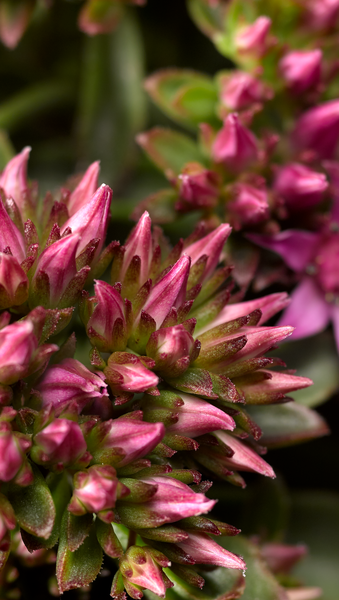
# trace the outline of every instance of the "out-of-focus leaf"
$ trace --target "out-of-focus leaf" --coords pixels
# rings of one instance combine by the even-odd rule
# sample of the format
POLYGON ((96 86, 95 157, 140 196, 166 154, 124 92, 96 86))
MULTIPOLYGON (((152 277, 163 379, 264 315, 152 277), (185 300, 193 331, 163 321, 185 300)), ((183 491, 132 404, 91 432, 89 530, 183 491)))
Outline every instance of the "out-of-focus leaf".
POLYGON ((93 526, 88 536, 79 548, 72 553, 68 547, 68 517, 70 513, 66 510, 62 519, 60 538, 57 557, 57 563, 56 567, 58 584, 60 593, 72 589, 87 585, 95 579, 102 565, 102 551, 96 537, 94 528, 93 526))
POLYGON ((196 126, 202 122, 216 122, 216 116, 217 90, 215 84, 211 78, 203 74, 194 71, 186 70, 181 70, 172 68, 160 71, 151 76, 146 80, 145 87, 154 102, 171 118, 185 125, 192 126, 196 126))
POLYGON ((149 131, 138 135, 138 142, 158 168, 165 172, 165 175, 170 179, 180 174, 183 167, 187 162, 203 162, 203 157, 196 143, 189 137, 183 134, 173 130, 159 127, 156 127, 149 131))
POLYGON ((15 154, 15 150, 6 132, 0 129, 0 170, 3 170, 6 165, 9 161, 15 154))
POLYGON ((305 543, 308 547, 309 553, 298 565, 292 573, 303 581, 309 586, 318 586, 324 590, 320 600, 337 600, 339 587, 339 494, 335 493, 316 491, 303 491, 293 495, 288 537, 286 541, 290 543, 305 543))
POLYGON ((136 153, 134 138, 137 132, 143 128, 145 119, 146 95, 142 87, 144 76, 144 59, 142 42, 137 22, 131 13, 126 12, 116 31, 109 35, 101 35, 86 39, 81 84, 79 94, 78 135, 78 151, 82 160, 87 162, 100 159, 101 163, 101 178, 110 184, 115 183, 118 177, 122 177, 133 163, 136 153))
POLYGON ((297 374, 311 378, 314 385, 303 390, 290 394, 298 403, 311 407, 318 406, 330 398, 339 387, 339 365, 338 358, 333 336, 330 332, 325 332, 311 338, 292 341, 278 348, 280 349, 274 353, 287 363, 287 365, 297 369, 297 374))
POLYGON ((34 465, 32 465, 34 476, 34 480, 32 484, 26 487, 22 487, 14 484, 9 487, 8 497, 14 509, 16 518, 21 528, 33 535, 48 539, 52 532, 56 514, 54 503, 51 493, 39 469, 34 465))
POLYGON ((133 211, 132 218, 136 220, 143 214, 144 210, 147 210, 150 214, 153 223, 161 223, 161 224, 173 222, 176 218, 175 203, 178 198, 177 192, 171 188, 164 188, 150 195, 137 205, 133 211))
POLYGON ((267 406, 248 406, 247 409, 250 415, 263 431, 263 435, 260 440, 262 444, 271 448, 280 447, 302 442, 328 434, 329 430, 325 421, 317 412, 294 402, 288 402, 290 403, 267 406))
POLYGON ((225 18, 227 10, 226 3, 220 2, 214 6, 205 0, 188 0, 188 9, 191 17, 204 34, 213 39, 219 34, 223 33, 223 22, 225 18))

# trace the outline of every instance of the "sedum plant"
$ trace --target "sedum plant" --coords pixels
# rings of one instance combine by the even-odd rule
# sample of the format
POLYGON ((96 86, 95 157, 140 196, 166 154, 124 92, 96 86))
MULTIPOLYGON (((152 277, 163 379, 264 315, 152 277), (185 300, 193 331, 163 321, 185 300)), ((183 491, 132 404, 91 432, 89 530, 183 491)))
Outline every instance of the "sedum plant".
POLYGON ((284 292, 242 302, 231 278, 231 267, 224 262, 224 247, 232 228, 224 222, 208 233, 203 224, 172 248, 159 227, 152 228, 149 214, 144 212, 123 246, 116 240, 105 245, 112 192, 107 185, 98 186, 99 164, 93 163, 73 189, 63 188, 40 201, 37 186, 27 180, 28 147, 9 162, 1 176, 0 269, 0 579, 2 597, 14 597, 18 564, 35 566, 54 563, 59 593, 89 585, 100 572, 104 554, 112 576, 111 597, 122 600, 128 595, 136 599, 151 593, 158 597, 195 596, 207 580, 207 597, 239 598, 245 589, 246 560, 254 569, 256 585, 272 591, 276 598, 316 598, 320 590, 304 588, 286 577, 279 583, 272 573, 286 573, 305 550, 278 544, 267 544, 261 549, 243 537, 234 542, 239 530, 209 514, 217 502, 208 490, 215 479, 244 489, 243 470, 274 478, 276 474, 263 456, 266 447, 284 445, 327 433, 326 423, 311 409, 288 401, 288 394, 312 384, 310 380, 285 369, 284 362, 266 353, 293 333, 292 326, 268 326, 267 322, 290 302, 284 292), (88 366, 76 358, 75 325, 80 333, 80 345, 87 339, 91 348, 88 366), (275 416, 277 408, 281 410, 279 421, 275 416))

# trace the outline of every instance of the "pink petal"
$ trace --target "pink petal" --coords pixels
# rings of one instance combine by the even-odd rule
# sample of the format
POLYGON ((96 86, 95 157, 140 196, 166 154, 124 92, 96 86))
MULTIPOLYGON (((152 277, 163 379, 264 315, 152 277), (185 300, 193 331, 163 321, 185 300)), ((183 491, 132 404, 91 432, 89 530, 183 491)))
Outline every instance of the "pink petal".
POLYGON ((322 331, 327 325, 331 317, 331 306, 326 301, 323 294, 311 277, 306 276, 291 295, 291 302, 284 313, 278 324, 278 326, 291 325, 296 328, 292 335, 294 339, 310 336, 322 331))
POLYGON ((268 235, 248 234, 247 237, 252 241, 262 247, 277 253, 281 256, 290 268, 297 272, 304 271, 309 262, 311 261, 318 245, 320 239, 320 235, 311 232, 300 230, 287 230, 275 235, 268 235))

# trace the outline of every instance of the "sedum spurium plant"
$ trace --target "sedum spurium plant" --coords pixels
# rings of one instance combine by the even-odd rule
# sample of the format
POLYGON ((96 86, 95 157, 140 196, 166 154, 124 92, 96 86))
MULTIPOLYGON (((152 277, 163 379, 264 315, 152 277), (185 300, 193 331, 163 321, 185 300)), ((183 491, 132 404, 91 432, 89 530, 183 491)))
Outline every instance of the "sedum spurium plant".
MULTIPOLYGON (((269 326, 266 322, 289 303, 285 292, 240 303, 230 278, 231 268, 223 263, 225 244, 232 230, 224 222, 208 234, 202 225, 172 249, 159 228, 152 229, 148 212, 144 212, 123 246, 115 240, 104 247, 112 192, 107 185, 98 186, 99 163, 92 163, 74 190, 63 189, 39 202, 36 186, 27 182, 28 147, 9 162, 1 176, 0 269, 0 555, 2 595, 12 597, 13 559, 35 566, 55 561, 59 593, 90 584, 101 570, 104 555, 109 556, 112 575, 111 596, 123 600, 126 593, 137 600, 149 592, 163 598, 170 587, 194 594, 194 588, 202 588, 211 567, 219 567, 217 579, 229 598, 238 598, 244 592, 246 564, 242 556, 228 548, 228 538, 219 536, 235 536, 239 530, 208 515, 217 501, 206 494, 215 478, 244 488, 243 470, 274 478, 274 471, 262 456, 266 449, 258 443, 263 433, 268 445, 282 445, 326 434, 327 426, 314 411, 291 402, 286 404, 282 426, 277 437, 277 423, 261 432, 260 421, 274 405, 286 402, 288 393, 311 385, 311 380, 292 374, 279 359, 266 356, 267 352, 293 333, 292 326, 269 326), (76 308, 91 346, 91 370, 74 357, 76 342, 70 322, 76 308), (99 279, 112 261, 108 281, 99 279)), ((264 546, 263 554, 275 573, 288 569, 302 553, 292 548, 264 546)), ((286 590, 269 574, 278 597, 294 599, 295 588, 286 590)), ((308 591, 300 587, 303 598, 311 598, 308 591)), ((256 549, 249 551, 249 561, 256 555, 256 549)))
MULTIPOLYGON (((232 251, 247 253, 253 276, 245 281, 245 286, 252 282, 257 270, 255 284, 257 291, 282 280, 289 284, 300 281, 281 323, 295 326, 294 338, 309 336, 322 331, 329 322, 333 323, 338 347, 339 316, 338 301, 339 282, 336 261, 338 254, 338 164, 339 114, 337 63, 339 2, 259 0, 258 1, 188 0, 188 10, 199 28, 210 37, 218 50, 233 63, 232 68, 223 70, 213 77, 190 70, 167 69, 150 76, 144 85, 152 99, 169 117, 195 134, 195 138, 178 131, 157 127, 138 136, 139 143, 154 163, 163 171, 171 186, 152 194, 135 211, 136 217, 146 208, 157 222, 167 223, 192 210, 213 229, 225 219, 240 233, 232 251), (248 247, 248 240, 278 254, 263 253, 259 269, 255 246, 248 247), (277 254, 285 260, 279 264, 277 254)), ((235 276, 239 283, 244 279, 236 267, 235 276)))

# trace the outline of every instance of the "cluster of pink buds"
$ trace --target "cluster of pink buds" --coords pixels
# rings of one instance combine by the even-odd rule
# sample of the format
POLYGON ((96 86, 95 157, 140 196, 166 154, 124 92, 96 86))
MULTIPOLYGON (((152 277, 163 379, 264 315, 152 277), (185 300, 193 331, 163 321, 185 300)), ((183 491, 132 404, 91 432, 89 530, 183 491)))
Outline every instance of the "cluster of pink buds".
MULTIPOLYGON (((262 457, 263 448, 257 444, 263 432, 251 414, 251 407, 286 402, 286 394, 311 385, 311 380, 290 373, 278 359, 265 356, 268 351, 293 333, 291 325, 271 326, 265 322, 289 304, 285 292, 242 303, 232 291, 231 267, 224 263, 224 247, 232 228, 226 223, 209 232, 200 224, 189 238, 164 252, 160 251, 161 232, 152 230, 149 214, 143 213, 124 245, 114 242, 103 249, 112 194, 109 186, 98 186, 98 163, 92 164, 74 190, 63 189, 56 202, 51 195, 46 196, 44 221, 39 228, 35 200, 26 175, 28 149, 9 162, 1 177, 2 190, 0 235, 3 265, 12 258, 16 268, 3 267, 0 343, 0 557, 25 556, 25 550, 37 552, 36 561, 50 560, 48 551, 57 546, 56 573, 60 592, 90 584, 101 569, 103 552, 117 562, 111 595, 122 600, 126 593, 139 600, 146 589, 163 598, 178 577, 200 588, 204 583, 200 564, 243 571, 247 566, 241 556, 218 543, 209 536, 236 535, 238 529, 205 516, 217 502, 204 495, 212 483, 201 478, 222 479, 244 488, 246 484, 239 472, 248 471, 274 478, 274 471, 262 457), (83 336, 89 340, 91 369, 77 359, 75 335, 62 338, 76 308, 83 323, 83 336), (113 259, 109 282, 97 279, 113 259), (11 533, 16 526, 21 529, 22 543, 11 533), (58 345, 49 342, 58 333, 58 345)), ((324 421, 309 409, 298 407, 316 423, 311 436, 321 435, 327 430, 324 421)), ((252 136, 233 118, 235 135, 255 146, 252 136)), ((243 152, 244 161, 253 155, 243 152)))

